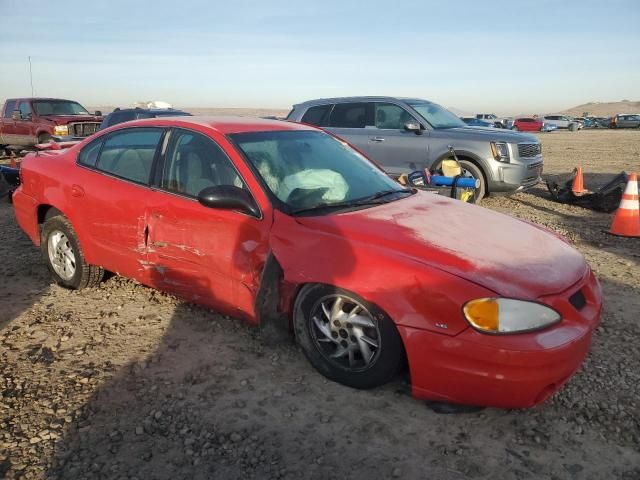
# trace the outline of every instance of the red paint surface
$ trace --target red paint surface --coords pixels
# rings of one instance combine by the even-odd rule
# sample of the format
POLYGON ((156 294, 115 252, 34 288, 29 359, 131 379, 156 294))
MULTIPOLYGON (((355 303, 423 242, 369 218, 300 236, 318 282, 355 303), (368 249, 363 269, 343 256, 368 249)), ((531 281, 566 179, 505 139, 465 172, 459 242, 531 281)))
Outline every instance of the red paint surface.
MULTIPOLYGON (((296 290, 305 283, 327 283, 353 291, 383 309, 396 324, 405 344, 415 397, 503 407, 527 407, 545 400, 576 371, 587 353, 593 329, 599 321, 601 298, 599 286, 583 257, 564 241, 548 231, 490 210, 422 192, 400 201, 353 212, 326 216, 295 218, 273 209, 265 192, 224 134, 247 131, 314 129, 308 126, 255 119, 210 119, 183 117, 179 119, 156 119, 134 122, 138 125, 179 126, 202 132, 217 142, 229 154, 263 212, 259 219, 236 212, 209 209, 192 200, 159 190, 130 183, 75 165, 76 157, 86 141, 67 150, 27 157, 23 164, 23 184, 13 196, 18 224, 38 244, 37 206, 50 204, 65 214, 74 226, 88 261, 147 284, 255 323, 261 321, 254 307, 266 258, 271 251, 284 271, 281 307, 289 311, 296 290), (542 302, 561 312, 562 322, 538 332, 503 336, 482 334, 471 328, 463 316, 461 306, 473 298, 503 296, 542 302), (588 304, 578 312, 569 302, 569 297, 581 288, 588 304), (78 197, 78 185, 86 193, 78 197)), ((128 127, 133 123, 113 127, 105 132, 128 127)))

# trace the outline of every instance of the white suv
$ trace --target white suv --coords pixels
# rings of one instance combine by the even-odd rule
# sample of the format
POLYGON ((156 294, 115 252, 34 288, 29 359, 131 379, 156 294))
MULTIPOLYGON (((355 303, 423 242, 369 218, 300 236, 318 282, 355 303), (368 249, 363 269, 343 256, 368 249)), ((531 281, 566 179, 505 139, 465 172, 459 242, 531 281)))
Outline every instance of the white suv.
POLYGON ((568 116, 562 115, 547 115, 543 117, 544 123, 548 125, 551 124, 556 125, 560 129, 568 129, 571 123, 577 124, 577 129, 582 129, 584 125, 580 122, 568 116))

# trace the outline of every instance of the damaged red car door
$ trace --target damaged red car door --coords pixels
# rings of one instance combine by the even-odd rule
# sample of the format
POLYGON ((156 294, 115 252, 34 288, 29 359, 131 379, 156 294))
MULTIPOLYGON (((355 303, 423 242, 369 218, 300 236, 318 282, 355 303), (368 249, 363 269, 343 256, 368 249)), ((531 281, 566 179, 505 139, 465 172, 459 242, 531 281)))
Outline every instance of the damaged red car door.
POLYGON ((190 300, 205 304, 230 314, 255 320, 254 304, 262 268, 267 252, 267 237, 271 221, 238 211, 208 208, 198 202, 198 194, 207 187, 230 186, 248 189, 247 185, 229 157, 222 148, 207 136, 188 129, 172 129, 168 135, 166 150, 157 167, 161 172, 158 189, 148 197, 148 242, 145 263, 148 269, 148 281, 153 286, 190 300))
POLYGON ((97 258, 106 269, 134 278, 145 283, 146 272, 139 263, 144 260, 147 238, 147 204, 150 193, 150 176, 154 159, 159 150, 164 128, 130 128, 116 131, 99 138, 81 151, 78 158, 78 165, 86 168, 77 168, 69 197, 74 216, 73 221, 90 258, 97 258))

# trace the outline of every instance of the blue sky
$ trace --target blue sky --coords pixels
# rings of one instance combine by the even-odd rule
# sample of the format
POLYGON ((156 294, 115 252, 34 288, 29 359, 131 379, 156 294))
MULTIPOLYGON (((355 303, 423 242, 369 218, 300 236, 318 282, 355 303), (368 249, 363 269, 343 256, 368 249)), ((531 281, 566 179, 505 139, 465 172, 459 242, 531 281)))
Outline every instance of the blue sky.
POLYGON ((74 98, 86 105, 128 105, 137 100, 164 100, 181 107, 198 106, 287 108, 297 102, 317 97, 355 95, 392 95, 421 97, 470 112, 483 111, 503 113, 550 112, 590 101, 640 100, 640 1, 636 0, 434 1, 243 1, 156 0, 152 1, 52 2, 25 0, 0 0, 0 98, 30 94, 27 56, 31 55, 36 95, 74 98))

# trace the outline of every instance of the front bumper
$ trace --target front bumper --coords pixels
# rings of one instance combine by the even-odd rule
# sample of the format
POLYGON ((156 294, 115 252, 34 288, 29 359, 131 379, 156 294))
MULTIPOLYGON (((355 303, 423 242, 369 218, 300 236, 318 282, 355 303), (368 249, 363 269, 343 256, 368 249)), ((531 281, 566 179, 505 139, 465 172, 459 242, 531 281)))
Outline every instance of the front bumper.
POLYGON ((524 191, 533 187, 542 181, 542 173, 544 165, 542 155, 521 160, 517 160, 507 164, 495 162, 497 164, 493 170, 493 178, 487 182, 491 193, 511 193, 524 191))
POLYGON ((589 271, 582 280, 562 293, 543 297, 538 300, 556 309, 562 316, 562 321, 556 325, 537 332, 509 335, 489 335, 478 332, 470 327, 454 337, 409 327, 398 327, 403 338, 410 368, 413 395, 417 398, 442 401, 460 404, 506 408, 527 408, 543 402, 564 385, 578 369, 588 352, 594 328, 599 324, 601 311, 601 291, 595 276, 589 271), (580 291, 584 297, 584 306, 579 310, 568 300, 580 291))

